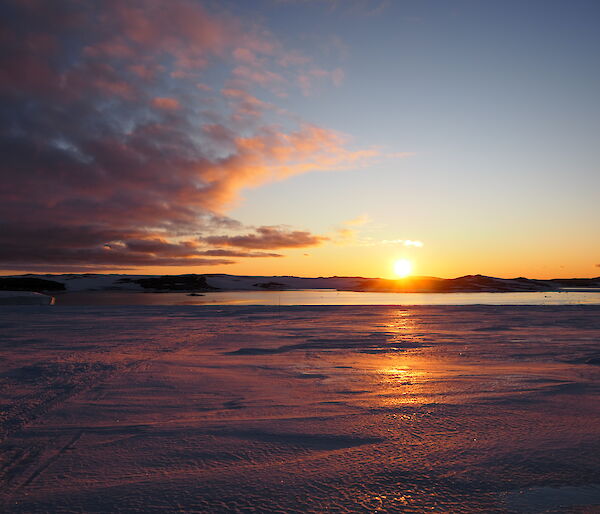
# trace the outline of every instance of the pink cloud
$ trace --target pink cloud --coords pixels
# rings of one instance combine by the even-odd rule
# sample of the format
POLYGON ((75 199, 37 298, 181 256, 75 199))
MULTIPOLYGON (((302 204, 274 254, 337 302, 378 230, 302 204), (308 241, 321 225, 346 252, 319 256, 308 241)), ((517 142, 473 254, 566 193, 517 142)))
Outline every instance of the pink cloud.
POLYGON ((289 51, 291 52, 286 52, 279 58, 278 62, 281 66, 288 67, 295 67, 307 65, 313 61, 308 57, 303 55, 295 51, 289 51))
POLYGON ((259 118, 265 110, 273 108, 272 104, 263 101, 255 97, 244 90, 231 88, 222 89, 223 96, 231 100, 234 105, 234 119, 241 119, 246 117, 259 118))
POLYGON ((168 53, 174 56, 177 68, 201 68, 207 65, 210 56, 222 55, 231 42, 231 34, 235 34, 237 21, 217 17, 208 13, 200 3, 187 0, 171 0, 167 10, 162 0, 145 0, 144 2, 134 1, 112 3, 110 15, 116 23, 117 27, 122 34, 145 51, 154 51, 159 55, 168 53))
POLYGON ((255 69, 248 66, 239 66, 233 69, 233 75, 239 79, 243 79, 249 83, 253 83, 265 87, 281 84, 286 82, 286 80, 281 74, 264 69, 255 69))
POLYGON ((256 55, 252 52, 246 48, 237 48, 233 51, 233 55, 236 60, 244 63, 251 66, 255 66, 259 65, 259 61, 256 55))
POLYGON ((141 78, 147 80, 151 80, 155 78, 158 70, 156 68, 147 66, 142 64, 137 64, 129 66, 129 70, 136 75, 141 78))

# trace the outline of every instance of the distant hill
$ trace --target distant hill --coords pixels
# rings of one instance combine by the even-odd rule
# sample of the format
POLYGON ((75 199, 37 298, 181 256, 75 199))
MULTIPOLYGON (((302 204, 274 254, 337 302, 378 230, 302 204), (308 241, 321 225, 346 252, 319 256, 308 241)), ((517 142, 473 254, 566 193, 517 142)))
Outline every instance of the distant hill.
POLYGON ((592 278, 537 280, 522 277, 507 279, 477 275, 471 275, 450 279, 418 276, 395 280, 376 278, 352 277, 318 277, 314 278, 287 276, 242 276, 222 274, 145 275, 97 274, 56 274, 36 275, 32 274, 9 277, 0 277, 0 289, 8 290, 51 291, 157 291, 208 292, 212 291, 243 290, 329 289, 353 291, 402 292, 424 293, 429 292, 443 293, 450 292, 526 292, 555 291, 567 289, 600 289, 600 277, 592 278))
POLYGON ((27 291, 31 292, 52 291, 61 291, 66 289, 64 283, 57 281, 30 276, 20 276, 18 277, 0 277, 0 291, 27 291))
POLYGON ((520 292, 550 291, 560 289, 559 285, 548 282, 523 278, 509 279, 504 279, 479 275, 468 275, 452 279, 443 279, 431 277, 409 277, 404 279, 396 280, 373 279, 370 283, 366 284, 362 290, 390 291, 405 292, 520 292))

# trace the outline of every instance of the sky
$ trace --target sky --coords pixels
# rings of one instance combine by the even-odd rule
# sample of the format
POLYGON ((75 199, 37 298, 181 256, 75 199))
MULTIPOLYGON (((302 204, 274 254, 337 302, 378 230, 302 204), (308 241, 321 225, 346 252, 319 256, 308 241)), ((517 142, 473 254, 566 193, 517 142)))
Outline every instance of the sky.
POLYGON ((600 174, 598 154, 600 127, 600 4, 595 0, 455 0, 245 0, 241 1, 151 0, 84 2, 77 0, 6 0, 0 7, 0 273, 120 272, 125 273, 220 273, 263 275, 394 277, 394 264, 399 258, 411 261, 414 274, 449 278, 475 273, 508 278, 592 277, 600 275, 600 174))

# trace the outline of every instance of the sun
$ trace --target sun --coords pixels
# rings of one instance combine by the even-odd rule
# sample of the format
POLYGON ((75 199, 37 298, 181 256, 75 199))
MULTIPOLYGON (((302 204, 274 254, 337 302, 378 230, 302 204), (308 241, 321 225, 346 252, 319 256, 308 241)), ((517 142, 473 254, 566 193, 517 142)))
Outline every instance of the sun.
POLYGON ((412 269, 412 264, 410 260, 404 259, 400 259, 394 262, 394 271, 396 275, 400 278, 404 278, 410 276, 412 269))

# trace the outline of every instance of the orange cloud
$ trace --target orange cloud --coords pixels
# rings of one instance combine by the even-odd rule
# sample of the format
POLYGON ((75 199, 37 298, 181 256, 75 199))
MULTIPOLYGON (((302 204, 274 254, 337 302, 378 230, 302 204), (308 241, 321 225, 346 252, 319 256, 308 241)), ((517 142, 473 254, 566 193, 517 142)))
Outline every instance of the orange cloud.
POLYGON ((270 181, 281 180, 291 176, 314 171, 330 171, 347 169, 363 165, 381 153, 375 149, 351 151, 345 147, 346 139, 333 131, 305 123, 296 131, 287 133, 270 127, 264 127, 252 137, 237 137, 231 143, 235 145, 236 151, 220 162, 202 171, 202 177, 206 184, 204 200, 210 209, 221 211, 235 200, 240 190, 249 187, 255 187, 270 181))

